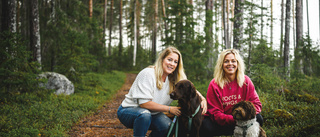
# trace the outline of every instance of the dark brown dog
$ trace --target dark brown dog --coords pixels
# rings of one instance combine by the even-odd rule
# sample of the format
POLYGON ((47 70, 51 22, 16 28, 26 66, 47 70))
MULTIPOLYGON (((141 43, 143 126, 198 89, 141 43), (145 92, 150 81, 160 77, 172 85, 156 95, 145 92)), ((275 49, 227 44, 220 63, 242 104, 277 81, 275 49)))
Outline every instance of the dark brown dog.
POLYGON ((242 136, 251 137, 266 137, 266 135, 265 131, 261 128, 259 124, 256 120, 256 110, 252 102, 248 101, 241 101, 234 105, 232 112, 232 114, 235 120, 236 120, 236 124, 237 124, 234 131, 234 136, 237 137, 244 137, 242 136))
POLYGON ((196 89, 192 82, 188 80, 180 80, 175 86, 174 90, 170 95, 170 97, 174 100, 178 100, 178 104, 181 108, 181 114, 178 119, 178 126, 179 124, 178 132, 178 136, 181 137, 186 137, 188 133, 190 137, 198 137, 199 135, 199 129, 200 129, 203 117, 201 113, 202 113, 202 109, 201 106, 199 110, 195 115, 196 109, 200 106, 201 100, 198 94, 197 93, 196 89), (192 119, 191 129, 189 131, 189 118, 193 118, 192 119), (193 117, 191 116, 194 115, 193 117))

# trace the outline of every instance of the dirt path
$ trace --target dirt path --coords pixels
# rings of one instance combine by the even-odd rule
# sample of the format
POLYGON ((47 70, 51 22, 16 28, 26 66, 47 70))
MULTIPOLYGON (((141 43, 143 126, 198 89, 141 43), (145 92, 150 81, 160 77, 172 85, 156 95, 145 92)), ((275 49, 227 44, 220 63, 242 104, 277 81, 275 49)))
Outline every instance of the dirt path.
POLYGON ((77 124, 72 127, 68 134, 72 137, 93 137, 91 136, 98 137, 128 137, 133 135, 133 130, 131 129, 126 128, 125 126, 121 124, 117 117, 117 110, 119 106, 124 98, 125 94, 127 94, 134 80, 135 80, 136 74, 127 74, 126 82, 125 83, 115 96, 109 101, 99 110, 94 114, 87 117, 83 119, 77 124))

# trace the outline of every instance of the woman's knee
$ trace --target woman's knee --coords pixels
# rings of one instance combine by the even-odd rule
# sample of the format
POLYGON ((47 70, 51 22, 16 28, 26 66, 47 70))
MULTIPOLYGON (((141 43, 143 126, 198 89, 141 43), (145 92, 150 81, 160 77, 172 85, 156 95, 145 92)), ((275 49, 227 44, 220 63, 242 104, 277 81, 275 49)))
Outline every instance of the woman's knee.
POLYGON ((262 128, 263 124, 263 118, 261 114, 258 114, 256 115, 257 121, 260 125, 262 128))
POLYGON ((151 112, 148 110, 144 110, 146 111, 142 111, 135 120, 134 124, 139 126, 141 124, 146 125, 150 125, 152 118, 151 112))

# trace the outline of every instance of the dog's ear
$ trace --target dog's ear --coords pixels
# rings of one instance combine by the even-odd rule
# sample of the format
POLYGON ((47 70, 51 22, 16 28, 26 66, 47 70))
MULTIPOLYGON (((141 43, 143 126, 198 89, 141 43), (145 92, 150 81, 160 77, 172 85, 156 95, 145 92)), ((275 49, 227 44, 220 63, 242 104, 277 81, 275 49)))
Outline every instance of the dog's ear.
POLYGON ((190 81, 189 80, 190 86, 189 90, 190 88, 190 98, 192 98, 196 97, 196 93, 197 95, 196 90, 196 89, 192 82, 190 81))
MULTIPOLYGON (((252 116, 253 119, 255 115, 256 117, 256 110, 253 103, 249 101, 247 101, 245 102, 249 104, 246 105, 250 108, 247 109, 250 110, 250 115, 247 116, 252 116)), ((250 117, 250 119, 251 119, 251 118, 250 117)))

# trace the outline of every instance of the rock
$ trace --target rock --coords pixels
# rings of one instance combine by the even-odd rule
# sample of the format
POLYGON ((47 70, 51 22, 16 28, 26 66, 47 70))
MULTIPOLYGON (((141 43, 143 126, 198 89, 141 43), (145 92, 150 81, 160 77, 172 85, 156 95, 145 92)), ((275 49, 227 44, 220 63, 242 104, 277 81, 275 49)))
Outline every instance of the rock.
POLYGON ((56 90, 55 93, 56 94, 58 95, 61 94, 69 95, 74 93, 74 86, 72 82, 67 79, 64 75, 58 73, 52 72, 44 72, 39 75, 40 78, 44 79, 48 79, 47 83, 41 83, 40 86, 48 89, 52 89, 56 90))

